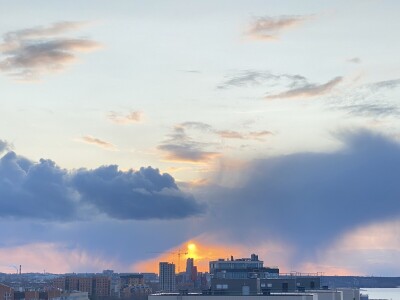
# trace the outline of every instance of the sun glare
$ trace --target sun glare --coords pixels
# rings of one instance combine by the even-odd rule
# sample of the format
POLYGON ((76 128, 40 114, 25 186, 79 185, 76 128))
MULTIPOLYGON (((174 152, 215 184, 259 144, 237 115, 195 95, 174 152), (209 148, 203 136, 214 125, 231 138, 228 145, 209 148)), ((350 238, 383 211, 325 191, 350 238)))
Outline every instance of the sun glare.
MULTIPOLYGON (((219 245, 205 243, 198 241, 189 241, 157 257, 152 258, 138 263, 131 267, 134 271, 139 270, 144 270, 147 272, 158 272, 158 262, 165 261, 175 263, 178 268, 182 271, 186 267, 186 258, 193 258, 199 271, 204 272, 209 270, 209 261, 214 259, 226 257, 227 253, 226 247, 219 245)), ((233 247, 231 246, 228 254, 236 256, 241 252, 239 248, 233 247)))

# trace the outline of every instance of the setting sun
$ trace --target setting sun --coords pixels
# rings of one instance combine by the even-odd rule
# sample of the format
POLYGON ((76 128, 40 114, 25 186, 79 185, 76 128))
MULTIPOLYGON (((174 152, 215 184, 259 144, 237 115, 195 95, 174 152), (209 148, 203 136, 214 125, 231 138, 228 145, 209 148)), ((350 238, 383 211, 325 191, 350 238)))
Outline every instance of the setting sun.
POLYGON ((135 270, 144 270, 147 272, 158 272, 158 262, 163 261, 172 262, 182 271, 184 270, 187 258, 193 258, 199 271, 203 272, 207 272, 209 268, 208 262, 215 259, 227 257, 227 255, 238 255, 243 252, 238 248, 230 247, 229 253, 227 253, 226 247, 218 245, 207 244, 196 240, 187 242, 181 245, 176 248, 166 252, 155 258, 140 262, 132 267, 135 270), (188 249, 183 251, 179 249, 188 249))

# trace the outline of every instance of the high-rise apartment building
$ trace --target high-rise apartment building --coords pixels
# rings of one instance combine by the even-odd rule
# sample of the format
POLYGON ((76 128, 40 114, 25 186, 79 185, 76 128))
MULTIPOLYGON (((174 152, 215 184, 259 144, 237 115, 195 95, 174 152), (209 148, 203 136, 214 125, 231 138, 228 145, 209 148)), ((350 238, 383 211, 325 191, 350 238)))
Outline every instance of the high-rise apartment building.
POLYGON ((166 262, 160 262, 159 265, 159 273, 160 287, 162 292, 174 292, 176 289, 176 283, 175 268, 175 264, 166 262))
POLYGON ((192 258, 188 258, 186 262, 186 275, 187 273, 190 277, 191 276, 193 267, 194 267, 194 259, 192 258))

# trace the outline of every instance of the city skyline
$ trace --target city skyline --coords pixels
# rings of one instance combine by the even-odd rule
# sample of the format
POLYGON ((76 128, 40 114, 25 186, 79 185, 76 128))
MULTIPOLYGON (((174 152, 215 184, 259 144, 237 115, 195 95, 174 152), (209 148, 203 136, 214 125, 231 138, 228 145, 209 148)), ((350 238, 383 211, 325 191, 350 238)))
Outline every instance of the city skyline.
POLYGON ((259 254, 267 266, 278 266, 284 271, 323 272, 327 274, 378 275, 395 276, 400 265, 400 212, 398 175, 400 171, 400 75, 398 57, 400 45, 395 35, 400 28, 398 0, 343 1, 289 0, 210 1, 178 0, 119 1, 89 0, 78 4, 65 1, 39 0, 29 6, 23 1, 0 1, 0 227, 0 272, 12 273, 15 266, 23 265, 25 272, 99 272, 107 268, 122 272, 157 271, 159 261, 177 262, 176 253, 182 250, 181 266, 191 254, 200 270, 205 272, 209 259, 247 256, 249 252, 259 254))

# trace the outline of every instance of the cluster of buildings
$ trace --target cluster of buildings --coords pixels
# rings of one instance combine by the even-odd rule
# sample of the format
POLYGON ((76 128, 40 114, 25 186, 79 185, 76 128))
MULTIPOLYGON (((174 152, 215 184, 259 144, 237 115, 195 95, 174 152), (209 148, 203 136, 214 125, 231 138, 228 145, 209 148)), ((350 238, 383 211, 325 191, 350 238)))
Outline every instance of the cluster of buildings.
POLYGON ((53 288, 57 290, 64 291, 74 291, 87 292, 88 296, 103 297, 111 296, 111 281, 110 277, 106 276, 89 276, 85 277, 75 276, 66 276, 64 277, 60 277, 53 280, 53 288))
POLYGON ((11 281, 5 282, 7 284, 0 284, 0 300, 112 300, 116 299, 137 300, 147 300, 149 294, 159 290, 158 281, 158 275, 154 273, 132 274, 133 273, 121 274, 117 274, 110 270, 106 270, 101 274, 70 274, 62 276, 55 276, 44 282, 38 282, 33 279, 33 274, 30 282, 29 278, 30 276, 26 274, 20 274, 20 278, 15 278, 11 281))
MULTIPOLYGON (((280 273, 278 267, 264 267, 264 262, 260 260, 256 254, 252 254, 249 258, 244 258, 234 259, 231 255, 230 259, 220 259, 209 262, 209 266, 208 281, 206 287, 202 286, 202 290, 195 292, 188 288, 177 285, 179 276, 175 275, 175 265, 167 262, 160 262, 159 266, 160 286, 160 293, 149 295, 148 300, 234 300, 253 300, 256 295, 259 300, 359 300, 369 299, 368 297, 361 295, 359 289, 353 288, 343 288, 329 289, 329 286, 321 286, 321 275, 317 273, 313 274, 306 274, 294 272, 287 274, 280 273)), ((186 264, 191 265, 192 261, 186 264)), ((188 266, 186 272, 188 274, 188 266)))
POLYGON ((209 287, 210 278, 209 273, 205 272, 198 272, 197 268, 194 264, 194 258, 188 258, 186 262, 186 269, 184 272, 180 272, 176 275, 175 268, 175 264, 167 262, 159 262, 159 291, 166 292, 173 292, 179 290, 200 291, 209 287))
POLYGON ((358 288, 339 288, 331 289, 321 284, 321 275, 296 273, 282 274, 278 267, 265 267, 263 261, 259 260, 258 255, 253 254, 248 258, 238 258, 218 259, 209 262, 209 272, 199 272, 192 257, 187 259, 185 271, 176 273, 175 264, 167 262, 159 262, 159 274, 151 273, 115 273, 111 270, 106 270, 101 274, 72 274, 61 276, 56 276, 46 283, 38 288, 24 288, 0 283, 0 300, 115 300, 119 299, 134 300, 255 300, 254 296, 259 300, 364 300, 369 298, 362 296, 358 288))

